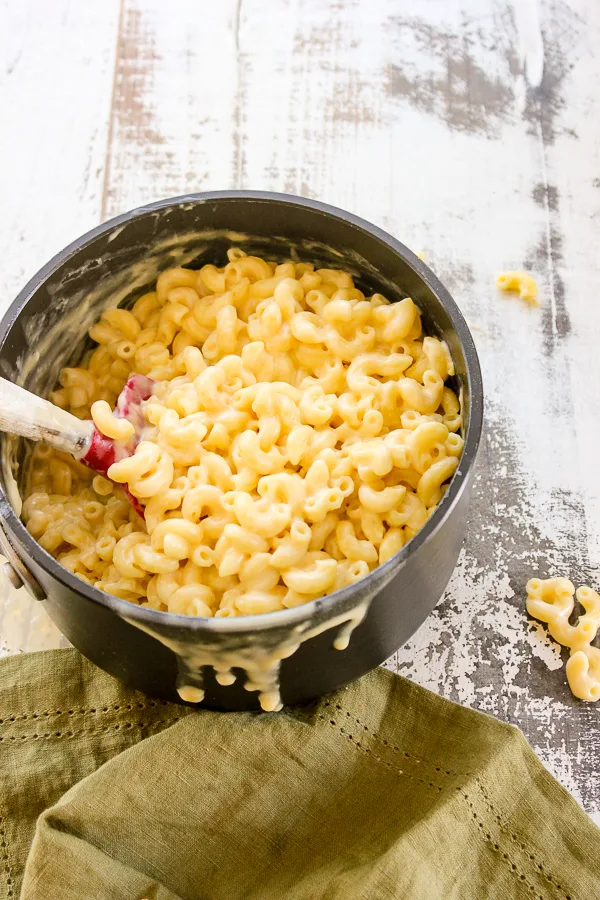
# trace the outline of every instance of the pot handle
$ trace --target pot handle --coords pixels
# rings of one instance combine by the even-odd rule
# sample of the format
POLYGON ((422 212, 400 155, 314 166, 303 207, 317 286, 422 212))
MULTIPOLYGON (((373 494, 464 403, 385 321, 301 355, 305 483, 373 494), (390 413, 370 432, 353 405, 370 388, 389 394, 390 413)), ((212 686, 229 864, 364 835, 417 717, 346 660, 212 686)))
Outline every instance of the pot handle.
POLYGON ((25 564, 11 542, 3 527, 2 520, 0 520, 0 552, 8 561, 0 568, 4 569, 6 577, 8 578, 15 588, 24 587, 36 601, 41 601, 45 600, 47 596, 44 590, 25 564))

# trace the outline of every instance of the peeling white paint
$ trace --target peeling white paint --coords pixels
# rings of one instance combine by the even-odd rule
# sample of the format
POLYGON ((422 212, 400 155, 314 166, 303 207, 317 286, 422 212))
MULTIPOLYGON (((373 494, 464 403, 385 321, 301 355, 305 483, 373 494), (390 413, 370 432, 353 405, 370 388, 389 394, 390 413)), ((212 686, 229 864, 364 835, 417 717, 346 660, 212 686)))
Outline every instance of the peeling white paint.
POLYGON ((545 663, 549 670, 553 670, 560 669, 563 665, 561 657, 561 646, 550 637, 546 628, 540 622, 534 622, 529 620, 529 628, 526 634, 526 639, 532 653, 545 663))

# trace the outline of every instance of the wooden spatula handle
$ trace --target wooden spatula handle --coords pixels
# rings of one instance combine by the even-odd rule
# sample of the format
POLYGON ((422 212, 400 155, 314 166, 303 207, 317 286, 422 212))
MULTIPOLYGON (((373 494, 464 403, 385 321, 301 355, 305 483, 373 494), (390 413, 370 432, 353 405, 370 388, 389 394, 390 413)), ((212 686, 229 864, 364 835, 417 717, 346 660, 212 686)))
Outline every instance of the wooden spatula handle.
POLYGON ((87 452, 91 443, 94 427, 93 422, 81 420, 51 403, 0 377, 0 430, 19 435, 37 441, 42 441, 57 449, 68 452, 79 458, 87 452))

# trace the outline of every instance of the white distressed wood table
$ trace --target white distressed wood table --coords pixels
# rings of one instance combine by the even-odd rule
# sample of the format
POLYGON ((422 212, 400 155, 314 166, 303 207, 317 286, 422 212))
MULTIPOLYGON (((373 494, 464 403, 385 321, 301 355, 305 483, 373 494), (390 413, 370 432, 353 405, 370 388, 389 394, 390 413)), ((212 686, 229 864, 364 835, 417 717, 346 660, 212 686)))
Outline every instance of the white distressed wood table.
MULTIPOLYGON (((600 331, 600 4, 595 0, 185 0, 51 0, 0 0, 0 197, 0 308, 5 308, 25 281, 63 245, 104 219, 149 200, 192 191, 231 188, 267 189, 302 194, 336 204, 379 224, 424 256, 454 295, 470 322, 482 360, 487 398, 487 426, 466 545, 445 597, 417 634, 389 663, 393 669, 445 696, 518 724, 544 762, 593 815, 600 813, 599 707, 574 700, 567 687, 559 649, 525 613, 525 583, 531 575, 565 574, 577 583, 600 583, 599 377, 600 331), (531 270, 540 284, 541 309, 496 294, 493 275, 505 267, 531 270)), ((5 652, 57 645, 60 637, 32 602, 1 585, 0 628, 5 652)))

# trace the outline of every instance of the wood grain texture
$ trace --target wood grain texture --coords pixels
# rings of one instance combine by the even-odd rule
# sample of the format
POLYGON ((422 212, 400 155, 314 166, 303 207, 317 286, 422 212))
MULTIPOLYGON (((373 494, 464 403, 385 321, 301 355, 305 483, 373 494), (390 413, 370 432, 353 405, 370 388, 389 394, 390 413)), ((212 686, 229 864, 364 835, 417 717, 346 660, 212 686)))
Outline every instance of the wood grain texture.
MULTIPOLYGON (((428 22, 428 54, 437 45, 456 59, 458 38, 465 49, 464 73, 499 73, 503 102, 497 107, 488 99, 481 109, 485 127, 479 121, 465 130, 464 97, 471 103, 482 91, 472 91, 472 76, 445 89, 446 98, 459 96, 459 115, 447 113, 453 98, 434 117, 446 123, 447 139, 438 143, 441 154, 459 140, 461 158, 439 158, 439 168, 456 186, 427 199, 425 217, 435 228, 425 247, 433 265, 456 295, 472 324, 483 365, 487 399, 487 432, 467 544, 445 599, 412 641, 398 653, 398 670, 452 699, 486 710, 519 725, 544 761, 592 811, 600 807, 598 781, 589 774, 598 771, 597 708, 573 699, 566 684, 559 647, 547 639, 541 626, 525 621, 524 586, 530 575, 566 574, 578 583, 598 584, 598 482, 589 450, 598 440, 598 367, 593 361, 600 323, 589 300, 598 275, 589 251, 596 243, 598 195, 594 186, 597 146, 594 123, 587 118, 597 102, 590 88, 598 65, 595 48, 600 26, 600 10, 591 4, 542 3, 540 22, 545 61, 540 85, 528 86, 518 54, 520 41, 510 9, 496 5, 487 25, 461 2, 453 25, 449 3, 446 26, 434 15, 428 22), (494 293, 491 284, 493 272, 510 266, 533 270, 541 285, 543 304, 538 312, 494 293)), ((423 25, 409 24, 411 42, 423 25)), ((402 102, 411 105, 414 101, 403 89, 402 102)))
MULTIPOLYGON (((44 17, 37 1, 38 20, 26 16, 18 27, 23 54, 40 78, 39 45, 49 40, 40 17, 52 22, 53 38, 71 49, 57 62, 49 49, 41 124, 16 115, 18 141, 33 173, 33 183, 11 188, 1 234, 13 257, 2 297, 16 289, 28 264, 32 268, 91 222, 155 198, 198 190, 239 187, 291 191, 331 202, 370 219, 424 255, 454 295, 469 320, 481 356, 487 399, 487 431, 480 461, 468 539, 449 590, 435 612, 389 666, 441 694, 518 724, 545 763, 590 812, 600 813, 598 707, 573 700, 566 684, 560 649, 525 615, 525 584, 530 575, 566 574, 578 583, 600 584, 600 488, 596 460, 600 434, 600 380, 598 376, 600 192, 599 94, 600 6, 593 0, 371 0, 285 0, 268 4, 263 0, 123 0, 122 5, 56 3, 44 17), (529 269, 539 281, 542 306, 538 311, 495 292, 494 273, 508 267, 529 269), (43 127, 70 139, 53 163, 32 149, 43 127), (96 105, 59 100, 74 66, 79 97, 95 95, 96 105), (57 227, 48 231, 49 212, 60 204, 57 227), (103 62, 87 70, 89 53, 103 62)), ((0 110, 26 109, 37 98, 34 78, 17 59, 8 93, 6 75, 0 85, 0 110)))
POLYGON ((0 107, 3 117, 0 236, 2 263, 0 270, 0 302, 4 308, 33 273, 64 245, 98 223, 111 99, 111 79, 115 58, 118 0, 94 0, 88 3, 73 3, 68 0, 20 0, 1 0, 0 5, 0 107))
POLYGON ((235 35, 236 7, 234 1, 199 3, 194 0, 178 0, 167 10, 162 0, 123 0, 114 83, 110 145, 108 149, 104 188, 103 218, 153 199, 195 191, 215 189, 230 184, 236 156, 236 103, 238 78, 235 35))

